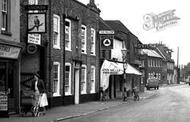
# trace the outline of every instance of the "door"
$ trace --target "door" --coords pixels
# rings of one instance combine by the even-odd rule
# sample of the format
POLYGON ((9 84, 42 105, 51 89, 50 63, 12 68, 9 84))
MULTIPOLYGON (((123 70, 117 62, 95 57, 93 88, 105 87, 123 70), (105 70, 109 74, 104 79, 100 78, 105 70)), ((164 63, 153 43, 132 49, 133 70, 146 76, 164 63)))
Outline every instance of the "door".
POLYGON ((75 83, 75 91, 74 102, 75 104, 79 104, 79 100, 80 92, 79 88, 80 90, 79 83, 79 69, 75 69, 75 79, 74 77, 75 83))
POLYGON ((14 79, 14 69, 13 69, 14 67, 12 62, 6 61, 0 61, 0 92, 6 93, 6 97, 8 94, 8 100, 6 104, 9 114, 11 112, 15 112, 15 94, 14 89, 15 91, 14 86, 15 86, 14 82, 15 84, 14 79))

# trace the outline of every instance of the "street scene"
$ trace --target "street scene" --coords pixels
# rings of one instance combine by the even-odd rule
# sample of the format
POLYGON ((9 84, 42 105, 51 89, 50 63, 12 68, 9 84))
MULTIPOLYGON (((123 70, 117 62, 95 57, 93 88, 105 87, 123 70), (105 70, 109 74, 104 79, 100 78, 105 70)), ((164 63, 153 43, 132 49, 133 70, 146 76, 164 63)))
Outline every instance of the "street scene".
POLYGON ((190 85, 190 57, 188 56, 189 48, 188 34, 190 23, 190 17, 187 12, 190 11, 187 1, 182 2, 179 0, 174 1, 170 0, 166 1, 162 0, 158 1, 147 0, 146 2, 137 0, 129 1, 117 0, 119 1, 109 0, 37 0, 1 0, 0 3, 0 106, 0 122, 55 122, 59 121, 72 122, 101 122, 105 121, 122 122, 183 122, 190 121, 189 113, 190 85))

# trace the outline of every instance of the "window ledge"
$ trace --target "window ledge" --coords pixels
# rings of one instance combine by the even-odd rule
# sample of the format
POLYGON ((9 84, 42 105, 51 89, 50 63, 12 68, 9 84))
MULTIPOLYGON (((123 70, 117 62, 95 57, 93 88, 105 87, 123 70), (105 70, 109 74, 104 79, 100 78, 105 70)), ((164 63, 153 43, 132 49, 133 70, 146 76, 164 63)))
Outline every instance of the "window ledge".
POLYGON ((9 36, 12 36, 12 33, 7 31, 1 30, 1 34, 9 36))
POLYGON ((69 93, 65 93, 65 96, 71 96, 73 94, 69 93))
POLYGON ((53 49, 61 50, 59 49, 62 49, 58 46, 53 46, 53 49))

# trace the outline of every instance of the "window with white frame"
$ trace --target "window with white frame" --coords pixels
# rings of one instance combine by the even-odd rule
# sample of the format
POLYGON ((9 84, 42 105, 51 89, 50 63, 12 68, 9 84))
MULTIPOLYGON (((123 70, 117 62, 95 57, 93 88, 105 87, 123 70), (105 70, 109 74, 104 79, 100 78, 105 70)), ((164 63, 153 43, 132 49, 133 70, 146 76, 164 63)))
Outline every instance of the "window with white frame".
POLYGON ((81 47, 82 53, 86 53, 86 49, 87 37, 86 39, 87 30, 85 25, 82 25, 81 28, 81 47))
POLYGON ((71 20, 67 19, 65 19, 65 50, 67 50, 71 51, 71 20))
POLYGON ((1 20, 2 24, 1 22, 2 26, 1 24, 1 30, 4 31, 8 31, 9 21, 9 2, 11 1, 7 0, 2 0, 2 7, 1 12, 2 16, 1 20))
POLYGON ((53 48, 58 49, 60 49, 60 16, 54 14, 53 17, 53 48))
POLYGON ((95 29, 91 28, 91 49, 90 53, 93 55, 95 55, 95 46, 96 34, 95 29))
POLYGON ((28 1, 29 5, 37 5, 38 4, 38 0, 30 0, 28 1))
POLYGON ((69 63, 65 63, 65 95, 71 95, 71 64, 69 63))
POLYGON ((85 94, 86 92, 86 72, 87 68, 86 65, 82 65, 81 74, 81 94, 85 94))
POLYGON ((54 62, 53 65, 53 96, 60 96, 60 63, 58 62, 54 62))
POLYGON ((95 93, 95 66, 91 66, 90 78, 91 76, 90 81, 91 91, 89 92, 94 93, 95 93))

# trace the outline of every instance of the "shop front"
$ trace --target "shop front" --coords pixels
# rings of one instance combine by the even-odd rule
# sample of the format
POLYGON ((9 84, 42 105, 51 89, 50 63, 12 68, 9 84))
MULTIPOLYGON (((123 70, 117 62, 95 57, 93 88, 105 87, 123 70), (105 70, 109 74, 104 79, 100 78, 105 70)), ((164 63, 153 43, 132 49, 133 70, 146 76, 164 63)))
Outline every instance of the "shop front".
POLYGON ((19 97, 19 85, 20 73, 20 69, 19 56, 21 48, 19 47, 2 44, 0 44, 0 115, 1 117, 5 116, 9 116, 9 114, 15 113, 19 112, 19 106, 20 102, 19 97))
POLYGON ((104 60, 104 61, 101 68, 101 76, 100 87, 102 87, 103 91, 104 91, 108 94, 108 98, 112 99, 115 98, 121 98, 124 87, 132 91, 132 88, 134 88, 134 86, 138 86, 137 83, 138 85, 137 81, 139 81, 138 79, 142 74, 142 73, 133 67, 129 64, 127 62, 125 72, 124 71, 123 63, 115 62, 104 60), (124 75, 126 75, 126 78, 124 78, 124 75))

